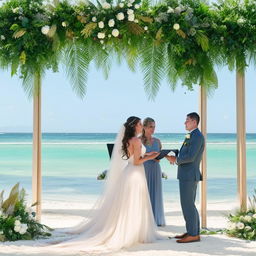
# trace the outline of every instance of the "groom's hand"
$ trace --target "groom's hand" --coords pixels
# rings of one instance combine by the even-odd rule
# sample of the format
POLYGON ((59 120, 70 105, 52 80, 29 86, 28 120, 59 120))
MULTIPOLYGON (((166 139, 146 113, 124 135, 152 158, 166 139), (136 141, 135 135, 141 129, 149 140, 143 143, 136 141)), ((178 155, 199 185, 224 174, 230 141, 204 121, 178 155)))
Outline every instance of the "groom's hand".
POLYGON ((166 157, 171 164, 175 164, 176 162, 176 157, 174 156, 166 156, 166 157))

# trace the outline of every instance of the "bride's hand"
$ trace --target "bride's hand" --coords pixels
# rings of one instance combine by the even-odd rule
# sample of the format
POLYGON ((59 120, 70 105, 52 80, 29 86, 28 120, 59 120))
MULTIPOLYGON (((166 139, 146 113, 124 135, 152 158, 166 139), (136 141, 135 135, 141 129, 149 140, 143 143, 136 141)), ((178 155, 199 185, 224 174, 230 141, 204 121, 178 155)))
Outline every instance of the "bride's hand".
POLYGON ((148 155, 149 159, 154 159, 161 153, 157 152, 150 152, 150 155, 148 155))

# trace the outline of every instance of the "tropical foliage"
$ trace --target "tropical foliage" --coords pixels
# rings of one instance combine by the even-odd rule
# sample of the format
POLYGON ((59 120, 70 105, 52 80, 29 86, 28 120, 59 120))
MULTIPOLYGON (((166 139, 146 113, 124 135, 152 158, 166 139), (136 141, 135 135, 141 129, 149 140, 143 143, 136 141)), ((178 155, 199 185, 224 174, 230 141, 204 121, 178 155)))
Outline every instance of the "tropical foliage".
POLYGON ((4 190, 0 194, 0 241, 5 241, 26 240, 33 239, 41 237, 47 237, 51 235, 48 231, 52 230, 48 227, 37 222, 35 218, 35 213, 32 207, 27 207, 25 203, 25 190, 23 189, 19 190, 19 184, 16 184, 12 189, 8 198, 5 201, 3 198, 4 190))
POLYGON ((226 0, 210 5, 202 0, 165 0, 154 5, 148 0, 118 0, 114 2, 110 0, 94 3, 86 1, 73 4, 66 1, 54 1, 50 4, 42 0, 9 0, 0 7, 0 65, 4 68, 10 68, 12 75, 19 74, 23 80, 25 88, 30 94, 40 86, 40 79, 46 70, 58 71, 59 63, 63 64, 75 91, 82 96, 86 94, 86 85, 89 68, 92 62, 102 71, 107 79, 113 61, 120 62, 124 60, 132 71, 141 70, 144 76, 145 90, 152 99, 156 94, 163 79, 167 79, 173 90, 178 80, 189 89, 193 89, 193 85, 200 85, 215 89, 218 85, 217 76, 214 69, 215 65, 228 65, 230 70, 237 69, 242 74, 251 61, 255 65, 256 55, 256 13, 255 9, 256 0, 226 0))
POLYGON ((255 189, 255 193, 252 198, 249 199, 250 203, 250 208, 246 211, 239 211, 234 215, 230 214, 228 217, 229 221, 229 224, 227 229, 226 232, 228 235, 248 240, 256 240, 256 191, 255 189))

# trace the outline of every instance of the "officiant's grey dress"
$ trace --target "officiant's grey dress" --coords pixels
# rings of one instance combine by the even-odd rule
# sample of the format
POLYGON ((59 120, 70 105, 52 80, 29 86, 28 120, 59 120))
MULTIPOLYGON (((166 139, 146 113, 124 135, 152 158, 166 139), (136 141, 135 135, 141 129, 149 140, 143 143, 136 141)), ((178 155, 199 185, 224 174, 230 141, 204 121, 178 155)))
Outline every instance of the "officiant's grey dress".
MULTIPOLYGON (((161 178, 162 174, 161 169, 159 162, 157 162, 153 160, 149 160, 145 162, 144 161, 144 165, 147 182, 150 198, 153 212, 156 224, 159 226, 164 226, 165 224, 165 220, 163 203, 162 186, 162 182, 161 178)), ((145 145, 146 149, 146 152, 150 152, 155 151, 159 152, 160 150, 160 142, 158 139, 154 138, 153 137, 153 141, 152 145, 145 145)))

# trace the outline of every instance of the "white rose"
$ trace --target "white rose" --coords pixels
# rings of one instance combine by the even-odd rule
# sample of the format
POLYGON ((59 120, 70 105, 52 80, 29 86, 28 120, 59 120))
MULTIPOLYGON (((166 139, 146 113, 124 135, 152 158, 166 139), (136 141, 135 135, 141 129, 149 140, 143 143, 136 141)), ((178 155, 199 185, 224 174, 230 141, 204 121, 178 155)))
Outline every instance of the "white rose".
POLYGON ((0 231, 0 235, 3 235, 3 231, 0 231))
POLYGON ((19 11, 19 7, 15 7, 17 8, 12 9, 13 14, 14 13, 18 13, 19 11))
POLYGON ((179 30, 180 29, 180 25, 177 23, 176 22, 173 26, 173 27, 175 30, 179 30))
POLYGON ((103 9, 110 9, 111 7, 111 5, 109 3, 105 2, 102 4, 103 9))
POLYGON ((128 20, 130 21, 134 21, 135 17, 135 15, 133 14, 129 15, 128 16, 128 20))
POLYGON ((135 12, 131 9, 128 9, 127 12, 128 15, 130 15, 134 13, 135 12))
POLYGON ((144 30, 147 31, 148 29, 147 25, 146 27, 145 25, 144 30))
POLYGON ((242 229, 244 228, 244 224, 240 222, 239 221, 236 225, 237 228, 241 230, 242 229))
POLYGON ((108 37, 111 38, 111 34, 108 34, 108 37))
POLYGON ((237 22, 238 24, 242 24, 245 23, 245 20, 242 18, 238 19, 237 22))
POLYGON ((67 27, 67 23, 64 21, 63 23, 62 21, 62 26, 65 27, 67 27))
POLYGON ((124 6, 123 2, 122 4, 121 2, 119 5, 120 8, 123 8, 124 6))
POLYGON ((20 220, 15 220, 14 225, 16 226, 20 226, 21 224, 20 220))
POLYGON ((119 35, 119 30, 118 29, 114 29, 112 30, 112 34, 114 37, 118 37, 119 35))
POLYGON ((135 23, 139 23, 139 20, 137 19, 134 20, 135 23))
POLYGON ((135 2, 135 0, 129 0, 129 1, 131 4, 135 2))
POLYGON ((5 40, 6 39, 4 35, 1 35, 0 39, 1 37, 1 40, 5 40))
POLYGON ((121 13, 118 13, 116 17, 117 17, 117 19, 121 21, 122 20, 124 20, 125 16, 124 17, 124 13, 120 12, 121 13))
POLYGON ((110 19, 108 23, 109 28, 110 27, 114 27, 115 23, 114 19, 110 19))
POLYGON ((174 13, 174 9, 170 7, 168 7, 167 13, 174 13))
POLYGON ((249 230, 253 229, 249 226, 245 226, 245 230, 249 231, 249 230))
POLYGON ((46 25, 42 27, 41 30, 42 34, 47 35, 50 29, 50 26, 46 25))
POLYGON ((19 233, 21 229, 21 226, 19 225, 17 226, 15 226, 14 229, 15 232, 19 233))
POLYGON ((187 139, 190 139, 190 133, 189 133, 185 135, 186 140, 187 139))
POLYGON ((254 214, 253 215, 252 217, 256 219, 256 213, 254 214))
POLYGON ((97 18, 96 17, 92 17, 92 21, 95 22, 97 21, 97 18))
POLYGON ((105 37, 105 33, 99 32, 97 35, 98 38, 100 39, 104 39, 105 37))
POLYGON ((139 4, 135 4, 134 8, 137 9, 141 8, 140 7, 140 5, 139 4))
POLYGON ((176 12, 174 13, 180 14, 181 10, 182 11, 181 7, 176 7, 174 11, 176 12))
POLYGON ((130 3, 128 3, 127 6, 130 7, 133 5, 130 3))
POLYGON ((252 219, 250 215, 249 217, 248 215, 244 217, 244 220, 248 222, 251 222, 252 219))
POLYGON ((102 29, 103 27, 104 29, 104 23, 105 22, 102 21, 98 22, 98 27, 102 29))
POLYGON ((100 40, 100 43, 103 44, 105 42, 102 40, 100 40))

